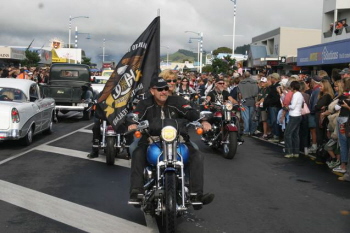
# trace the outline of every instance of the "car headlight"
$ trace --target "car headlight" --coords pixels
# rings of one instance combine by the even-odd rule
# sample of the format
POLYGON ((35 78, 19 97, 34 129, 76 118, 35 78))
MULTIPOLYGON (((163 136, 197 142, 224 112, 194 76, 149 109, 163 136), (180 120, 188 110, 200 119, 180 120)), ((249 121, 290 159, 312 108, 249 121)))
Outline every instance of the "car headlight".
POLYGON ((228 102, 224 105, 226 105, 226 109, 230 111, 233 109, 233 104, 229 102, 228 102))
POLYGON ((177 134, 177 130, 172 126, 167 126, 163 128, 161 132, 162 139, 166 141, 166 142, 170 142, 174 140, 175 140, 177 134))

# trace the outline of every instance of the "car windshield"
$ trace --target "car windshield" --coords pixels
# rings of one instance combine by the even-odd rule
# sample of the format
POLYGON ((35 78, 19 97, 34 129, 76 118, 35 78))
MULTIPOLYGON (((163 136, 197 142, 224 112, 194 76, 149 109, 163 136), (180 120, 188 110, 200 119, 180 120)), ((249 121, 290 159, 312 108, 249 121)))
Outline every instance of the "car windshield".
POLYGON ((14 88, 0 87, 0 101, 25 101, 27 100, 26 96, 21 90, 14 88))
POLYGON ((93 83, 98 84, 106 84, 108 80, 109 79, 98 79, 96 78, 93 83))
POLYGON ((113 70, 109 70, 111 71, 103 71, 102 76, 107 76, 107 77, 111 76, 111 75, 113 72, 113 70))

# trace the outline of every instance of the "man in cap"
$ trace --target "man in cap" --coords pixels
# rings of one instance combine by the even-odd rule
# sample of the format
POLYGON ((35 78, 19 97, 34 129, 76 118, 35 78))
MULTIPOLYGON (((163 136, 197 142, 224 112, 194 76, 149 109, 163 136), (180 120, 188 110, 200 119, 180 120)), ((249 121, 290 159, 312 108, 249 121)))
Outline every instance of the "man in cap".
MULTIPOLYGON (((181 119, 192 121, 198 120, 200 115, 198 111, 194 109, 180 96, 169 96, 169 88, 167 83, 162 77, 152 78, 150 85, 150 92, 152 96, 146 99, 140 101, 133 112, 139 115, 139 121, 148 120, 150 125, 149 130, 150 135, 155 136, 159 136, 159 133, 153 132, 160 127, 162 122, 168 119, 178 119, 180 123, 181 119)), ((189 167, 191 176, 190 183, 190 193, 197 193, 197 197, 196 201, 201 201, 203 205, 208 204, 214 199, 214 194, 203 194, 203 174, 204 170, 203 163, 203 155, 198 152, 193 146, 189 139, 187 132, 179 132, 183 137, 188 148, 190 156, 190 163, 189 167)), ((147 164, 146 153, 149 144, 148 141, 148 135, 143 135, 138 143, 137 147, 132 154, 131 168, 130 198, 129 202, 138 202, 138 194, 144 193, 143 186, 143 171, 147 164)), ((211 129, 211 125, 205 121, 201 121, 204 131, 207 131, 211 129)), ((128 126, 128 130, 136 129, 137 125, 135 123, 128 126)), ((200 210, 201 206, 200 206, 193 207, 200 210)))
POLYGON ((350 77, 350 69, 349 68, 345 68, 338 74, 340 74, 342 79, 349 77, 350 77))

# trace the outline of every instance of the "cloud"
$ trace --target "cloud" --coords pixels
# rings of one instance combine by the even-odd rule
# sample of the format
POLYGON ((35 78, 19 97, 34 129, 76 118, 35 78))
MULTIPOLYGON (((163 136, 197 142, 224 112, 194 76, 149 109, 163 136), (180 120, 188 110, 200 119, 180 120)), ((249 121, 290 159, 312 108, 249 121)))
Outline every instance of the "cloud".
MULTIPOLYGON (((100 63, 102 59, 103 38, 107 39, 106 46, 106 54, 112 59, 120 58, 157 15, 159 9, 161 17, 161 45, 170 47, 169 52, 173 53, 180 49, 185 49, 197 51, 197 45, 195 41, 191 44, 188 43, 189 38, 198 36, 193 33, 185 33, 185 31, 203 32, 203 49, 209 52, 221 46, 232 47, 232 36, 224 36, 233 34, 233 2, 229 0, 180 0, 176 1, 166 0, 129 0, 125 1, 105 0, 98 1, 92 0, 63 0, 59 1, 45 0, 2 0, 2 13, 0 17, 0 45, 17 46, 26 46, 35 38, 33 46, 41 47, 43 44, 48 45, 50 40, 56 37, 61 39, 67 44, 68 40, 69 16, 75 17, 80 16, 89 16, 89 19, 79 18, 72 19, 72 41, 74 41, 74 28, 78 26, 78 32, 91 33, 91 40, 86 40, 84 35, 79 35, 78 44, 94 62, 100 63)), ((321 29, 322 23, 322 5, 319 0, 297 0, 290 2, 278 0, 237 0, 236 29, 235 46, 239 46, 250 43, 252 38, 282 26, 301 28, 321 29)), ((161 52, 165 55, 167 49, 162 47, 161 52)))

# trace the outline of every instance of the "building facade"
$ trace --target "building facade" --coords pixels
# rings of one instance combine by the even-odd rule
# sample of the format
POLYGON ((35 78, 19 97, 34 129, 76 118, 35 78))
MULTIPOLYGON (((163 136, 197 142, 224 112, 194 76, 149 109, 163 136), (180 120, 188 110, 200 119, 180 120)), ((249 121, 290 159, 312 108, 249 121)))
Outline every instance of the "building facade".
POLYGON ((297 58, 297 48, 303 47, 321 43, 321 30, 315 29, 308 29, 284 27, 281 27, 276 29, 255 37, 252 40, 248 57, 248 66, 258 70, 262 67, 269 65, 276 71, 280 70, 284 72, 297 72, 300 68, 296 66, 297 58))
POLYGON ((313 46, 298 48, 298 54, 297 65, 301 67, 307 67, 315 73, 316 71, 321 69, 325 70, 329 73, 335 68, 341 69, 349 66, 350 60, 350 26, 346 25, 350 22, 350 0, 324 0, 323 5, 322 28, 323 32, 321 37, 322 43, 313 46), (346 24, 341 24, 339 28, 339 23, 345 23, 346 24))

